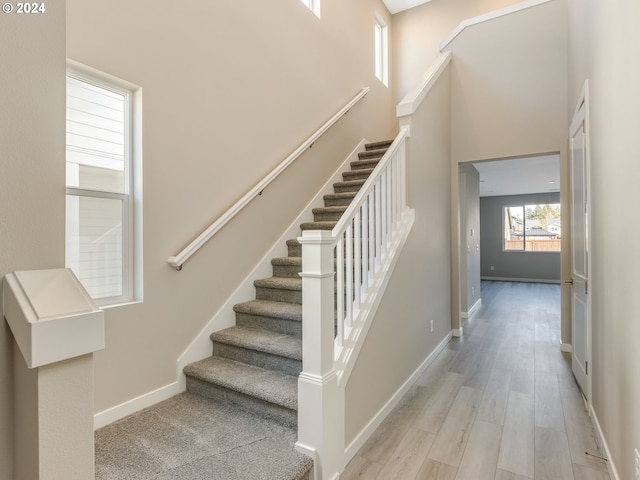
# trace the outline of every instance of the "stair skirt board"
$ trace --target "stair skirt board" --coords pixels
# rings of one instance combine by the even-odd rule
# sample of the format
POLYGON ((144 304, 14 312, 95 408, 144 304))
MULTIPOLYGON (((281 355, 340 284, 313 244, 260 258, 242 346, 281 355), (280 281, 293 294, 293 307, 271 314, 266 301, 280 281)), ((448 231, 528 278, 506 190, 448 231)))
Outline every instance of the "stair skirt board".
POLYGON ((234 305, 255 299, 255 288, 253 283, 256 278, 266 278, 271 275, 273 258, 287 257, 286 240, 299 236, 301 223, 313 221, 313 208, 322 203, 322 197, 333 193, 333 184, 342 180, 342 174, 350 163, 358 159, 358 154, 369 141, 364 138, 353 150, 325 184, 320 191, 301 212, 299 216, 293 221, 282 236, 278 239, 253 270, 245 278, 242 283, 206 325, 177 361, 177 372, 178 392, 186 392, 186 377, 183 370, 186 365, 205 358, 211 355, 212 346, 210 337, 211 333, 235 325, 236 315, 233 309, 234 305))
POLYGON ((442 351, 453 337, 450 331, 414 372, 394 394, 352 441, 346 448, 344 462, 345 467, 354 457, 357 453, 402 399, 404 396, 433 362, 441 351, 442 351))

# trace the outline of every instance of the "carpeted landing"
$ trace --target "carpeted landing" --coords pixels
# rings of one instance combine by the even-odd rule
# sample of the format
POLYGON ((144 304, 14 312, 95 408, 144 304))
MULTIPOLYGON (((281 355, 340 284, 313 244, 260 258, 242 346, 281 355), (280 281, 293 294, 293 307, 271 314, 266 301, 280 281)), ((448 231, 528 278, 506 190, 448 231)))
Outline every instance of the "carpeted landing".
POLYGON ((174 479, 197 480, 205 479, 226 480, 250 479, 255 480, 307 480, 312 461, 294 449, 297 433, 294 429, 228 405, 218 404, 201 396, 190 393, 183 393, 97 430, 95 434, 96 450, 96 480, 165 480, 174 479))

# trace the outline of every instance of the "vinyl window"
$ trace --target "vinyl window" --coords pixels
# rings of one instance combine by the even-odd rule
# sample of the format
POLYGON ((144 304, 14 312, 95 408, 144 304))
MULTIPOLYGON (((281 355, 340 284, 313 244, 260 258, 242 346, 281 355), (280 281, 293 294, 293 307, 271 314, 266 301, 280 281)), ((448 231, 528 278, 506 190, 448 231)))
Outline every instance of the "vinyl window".
POLYGON ((139 291, 139 280, 136 276, 136 262, 141 252, 136 252, 136 237, 140 219, 133 208, 140 193, 135 187, 141 160, 136 154, 139 140, 136 134, 139 114, 136 110, 135 91, 123 82, 70 67, 67 73, 66 122, 66 266, 72 269, 94 300, 100 305, 120 304, 134 300, 139 291))

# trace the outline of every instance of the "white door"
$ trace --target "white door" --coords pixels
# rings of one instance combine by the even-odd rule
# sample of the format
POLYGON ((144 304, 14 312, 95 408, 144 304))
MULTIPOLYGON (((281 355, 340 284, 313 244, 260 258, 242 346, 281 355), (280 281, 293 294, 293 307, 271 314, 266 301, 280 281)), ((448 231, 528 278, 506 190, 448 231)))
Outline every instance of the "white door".
POLYGON ((571 191, 571 242, 572 250, 571 267, 572 277, 568 282, 572 284, 571 291, 572 333, 572 369, 575 377, 586 399, 590 403, 590 385, 591 321, 589 295, 589 178, 587 112, 588 86, 585 82, 585 88, 570 128, 570 169, 571 191))

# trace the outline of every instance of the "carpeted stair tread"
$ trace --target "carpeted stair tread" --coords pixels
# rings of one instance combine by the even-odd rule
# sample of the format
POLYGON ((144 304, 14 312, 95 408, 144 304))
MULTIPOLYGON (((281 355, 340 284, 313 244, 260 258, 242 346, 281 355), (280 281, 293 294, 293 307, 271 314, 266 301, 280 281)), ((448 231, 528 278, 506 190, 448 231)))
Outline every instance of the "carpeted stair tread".
POLYGON ((300 304, 295 304, 284 302, 277 302, 265 300, 253 300, 237 304, 233 306, 234 312, 266 317, 279 318, 294 321, 302 321, 302 308, 300 304))
POLYGON ((348 206, 355 197, 357 192, 344 192, 340 193, 328 194, 323 197, 324 202, 326 207, 333 206, 348 206))
POLYGON ((301 224, 300 227, 302 231, 309 230, 333 230, 338 221, 320 221, 318 222, 306 222, 301 224))
POLYGON ((344 213, 348 207, 346 206, 333 206, 331 207, 327 207, 313 208, 312 213, 316 214, 317 213, 344 213))
POLYGON ((218 385, 237 392, 294 410, 297 410, 297 377, 269 370, 216 356, 212 356, 184 367, 184 374, 212 384, 218 385))
POLYGON ((302 360, 302 345, 301 340, 290 335, 280 334, 266 330, 239 326, 234 326, 213 333, 209 336, 213 342, 217 342, 266 353, 296 360, 302 360))
POLYGON ((388 149, 389 147, 393 142, 393 140, 386 140, 384 141, 374 142, 366 144, 365 143, 365 148, 367 151, 372 150, 388 149))
POLYGON ((300 278, 270 277, 267 277, 269 278, 258 279, 254 281, 254 286, 256 287, 277 289, 297 291, 302 291, 302 279, 300 278))
POLYGON ((344 180, 347 181, 357 179, 366 179, 374 170, 374 168, 361 168, 363 169, 351 170, 347 171, 342 174, 344 180))
POLYGON ((287 266, 302 266, 302 257, 297 257, 289 256, 287 257, 278 257, 272 258, 271 263, 272 265, 287 266))
POLYGON ((354 171, 365 169, 374 169, 379 162, 380 158, 376 158, 372 159, 366 159, 353 161, 349 164, 354 171))
POLYGON ((311 459, 295 450, 296 430, 273 420, 262 418, 233 406, 220 403, 199 395, 187 392, 172 397, 101 428, 95 431, 95 480, 154 480, 169 479, 208 480, 214 478, 229 480, 299 480, 308 479, 308 473, 313 463, 311 459))
POLYGON ((387 149, 388 148, 384 148, 382 149, 368 150, 364 152, 359 152, 358 154, 358 158, 360 159, 381 158, 386 153, 387 149))
POLYGON ((363 186, 367 179, 358 179, 356 180, 352 180, 334 183, 333 186, 336 193, 352 192, 356 192, 363 186))

